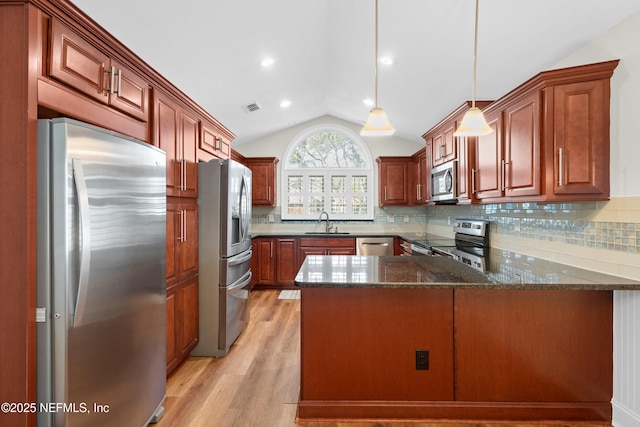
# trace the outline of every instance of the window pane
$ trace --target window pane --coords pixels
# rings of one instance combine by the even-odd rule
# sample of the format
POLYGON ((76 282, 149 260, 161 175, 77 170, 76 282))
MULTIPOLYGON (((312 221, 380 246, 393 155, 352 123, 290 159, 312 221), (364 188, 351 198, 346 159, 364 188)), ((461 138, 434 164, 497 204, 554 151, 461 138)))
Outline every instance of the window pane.
POLYGON ((331 179, 331 192, 334 193, 342 193, 346 192, 346 176, 332 176, 331 179))
POLYGON ((352 192, 355 193, 366 193, 367 191, 367 176, 354 176, 353 179, 353 185, 352 192))
POLYGON ((352 212, 355 214, 366 214, 367 212, 367 197, 365 196, 356 196, 352 198, 352 212))
POLYGON ((345 214, 346 212, 346 197, 331 197, 331 214, 345 214))
POLYGON ((358 145, 349 139, 349 137, 339 132, 333 132, 323 131, 308 137, 299 143, 291 155, 286 168, 325 168, 329 167, 350 168, 362 168, 366 167, 366 162, 358 145))
POLYGON ((288 192, 291 193, 301 193, 302 191, 303 181, 303 177, 301 176, 289 176, 288 179, 288 192))
POLYGON ((324 191, 324 176, 310 176, 309 179, 309 191, 312 193, 323 193, 324 191))
POLYGON ((312 196, 311 198, 310 196, 309 207, 309 213, 312 214, 318 214, 318 215, 325 210, 324 207, 324 197, 320 196, 312 196))
POLYGON ((298 215, 303 214, 303 198, 300 196, 289 196, 287 200, 287 205, 288 213, 294 215, 298 215))

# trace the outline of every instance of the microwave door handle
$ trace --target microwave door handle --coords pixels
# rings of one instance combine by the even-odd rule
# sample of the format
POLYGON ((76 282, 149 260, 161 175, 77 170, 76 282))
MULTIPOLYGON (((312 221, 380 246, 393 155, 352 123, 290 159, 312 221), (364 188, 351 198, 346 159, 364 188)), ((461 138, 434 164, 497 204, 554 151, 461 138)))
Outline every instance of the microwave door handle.
POLYGON ((73 323, 74 328, 80 325, 84 314, 90 270, 91 250, 89 205, 88 194, 81 160, 73 157, 72 164, 74 183, 77 196, 79 215, 79 228, 81 233, 79 252, 80 252, 78 285, 77 292, 73 323))

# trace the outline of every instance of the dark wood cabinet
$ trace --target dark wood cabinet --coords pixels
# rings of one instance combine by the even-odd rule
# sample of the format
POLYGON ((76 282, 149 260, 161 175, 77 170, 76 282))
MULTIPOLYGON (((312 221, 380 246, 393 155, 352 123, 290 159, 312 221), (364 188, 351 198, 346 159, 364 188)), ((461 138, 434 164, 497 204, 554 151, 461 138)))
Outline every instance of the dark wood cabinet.
POLYGON ((202 161, 208 161, 213 158, 226 159, 230 157, 230 152, 231 136, 218 126, 212 123, 202 120, 200 123, 200 135, 198 149, 198 158, 202 161))
POLYGON ((49 58, 49 76, 60 82, 79 91, 97 101, 108 105, 137 119, 145 122, 149 120, 149 102, 150 86, 148 82, 122 64, 110 57, 70 28, 56 19, 51 19, 49 58))
POLYGON ((173 198, 167 201, 166 234, 167 316, 167 375, 177 367, 188 355, 198 342, 198 213, 196 200, 173 198))
POLYGON ((472 197, 478 200, 497 198, 503 197, 503 177, 501 167, 503 156, 502 131, 502 115, 500 111, 494 113, 485 115, 487 122, 492 128, 493 132, 487 135, 468 139, 468 143, 473 146, 471 150, 474 154, 471 164, 471 175, 470 180, 472 197))
POLYGON ((448 161, 456 159, 457 155, 457 145, 455 141, 454 133, 457 128, 458 121, 455 119, 447 122, 433 132, 431 148, 432 148, 432 158, 433 166, 439 165, 448 161))
POLYGON ((431 168, 427 163, 427 148, 426 147, 415 153, 412 157, 413 175, 412 186, 413 190, 410 195, 412 205, 419 205, 424 204, 428 201, 429 197, 428 176, 431 168))
POLYGON ((271 288, 276 286, 276 250, 274 238, 255 238, 252 243, 252 247, 255 243, 255 250, 251 257, 256 258, 256 268, 253 272, 256 287, 267 287, 271 288))
POLYGON ((275 206, 277 198, 276 185, 277 167, 278 159, 274 157, 248 157, 244 159, 244 164, 252 170, 252 204, 258 206, 275 206))
POLYGON ((582 195, 597 198, 608 198, 609 192, 610 155, 609 142, 609 78, 600 80, 581 82, 555 86, 552 91, 547 91, 548 96, 552 94, 553 128, 553 136, 547 144, 548 149, 553 153, 554 160, 552 170, 553 199, 562 199, 578 197, 582 195))
POLYGON ((277 259, 276 274, 276 283, 281 286, 289 287, 293 287, 295 276, 300 267, 297 261, 297 242, 295 238, 277 238, 275 242, 276 246, 277 259))
POLYGON ((504 196, 509 197, 536 196, 541 195, 541 148, 540 143, 541 131, 540 120, 541 114, 540 105, 540 93, 536 91, 522 98, 515 103, 504 107, 504 156, 500 166, 503 178, 504 196))
POLYGON ((256 288, 276 288, 281 289, 294 287, 294 279, 299 269, 300 265, 298 258, 298 238, 270 237, 258 237, 252 241, 252 248, 254 252, 252 259, 252 267, 254 278, 253 283, 256 288))
POLYGON ((355 255, 356 251, 355 238, 351 237, 301 237, 299 243, 299 262, 301 266, 307 255, 355 255))
POLYGON ((379 206, 405 206, 410 205, 411 181, 411 177, 413 170, 413 163, 410 157, 379 157, 375 160, 378 164, 378 194, 379 206))
POLYGON ((167 374, 171 373, 181 362, 187 358, 189 354, 197 344, 199 338, 198 313, 198 299, 199 295, 198 286, 198 275, 167 288, 166 303, 166 354, 167 374))
POLYGON ((175 100, 159 91, 154 91, 154 121, 153 144, 166 152, 167 170, 167 196, 188 197, 197 197, 197 150, 199 138, 199 121, 195 115, 175 100))

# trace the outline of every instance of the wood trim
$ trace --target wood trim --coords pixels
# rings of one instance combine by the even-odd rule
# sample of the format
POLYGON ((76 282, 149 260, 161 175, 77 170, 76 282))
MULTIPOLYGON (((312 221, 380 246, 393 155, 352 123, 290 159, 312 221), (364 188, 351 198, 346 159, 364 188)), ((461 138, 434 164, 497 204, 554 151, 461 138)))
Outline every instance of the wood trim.
POLYGON ((378 423, 385 421, 395 421, 436 420, 449 422, 460 421, 479 423, 488 421, 517 423, 518 422, 537 422, 541 421, 562 423, 587 421, 591 424, 601 423, 609 426, 612 414, 611 405, 607 403, 564 403, 510 402, 491 403, 481 402, 418 402, 408 401, 402 402, 380 401, 299 401, 296 422, 345 421, 353 422, 374 421, 378 423))
MULTIPOLYGON (((2 129, 0 141, 0 185, 2 189, 2 199, 7 209, 0 210, 0 287, 0 324, 4 326, 0 339, 0 358, 2 362, 0 370, 0 400, 4 402, 35 402, 36 394, 36 326, 35 322, 36 256, 36 211, 37 161, 36 154, 37 132, 37 90, 36 79, 38 71, 32 59, 41 57, 39 38, 39 11, 27 4, 0 4, 0 56, 11 59, 0 62, 0 112, 0 129, 2 129)), ((35 425, 35 414, 10 414, 0 413, 0 425, 35 425)))

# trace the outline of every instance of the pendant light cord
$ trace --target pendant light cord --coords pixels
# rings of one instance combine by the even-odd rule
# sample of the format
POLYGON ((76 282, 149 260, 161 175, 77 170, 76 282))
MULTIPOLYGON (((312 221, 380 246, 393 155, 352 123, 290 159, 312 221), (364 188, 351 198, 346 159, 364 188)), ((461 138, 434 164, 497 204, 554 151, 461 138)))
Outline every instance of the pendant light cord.
POLYGON ((375 7, 375 107, 378 108, 378 0, 376 0, 375 7))
POLYGON ((475 24, 474 45, 473 68, 472 96, 472 107, 475 108, 476 104, 476 90, 477 68, 477 56, 478 34, 478 16, 479 0, 475 0, 475 24))

